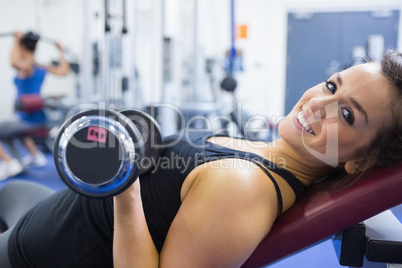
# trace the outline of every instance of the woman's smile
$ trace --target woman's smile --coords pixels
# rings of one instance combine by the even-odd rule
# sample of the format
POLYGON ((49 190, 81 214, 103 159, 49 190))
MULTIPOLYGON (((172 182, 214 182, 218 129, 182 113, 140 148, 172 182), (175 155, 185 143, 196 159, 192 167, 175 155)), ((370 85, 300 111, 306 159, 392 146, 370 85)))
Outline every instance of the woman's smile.
POLYGON ((298 123, 308 132, 313 135, 316 135, 314 131, 313 130, 312 126, 308 119, 305 115, 301 109, 296 115, 298 123))

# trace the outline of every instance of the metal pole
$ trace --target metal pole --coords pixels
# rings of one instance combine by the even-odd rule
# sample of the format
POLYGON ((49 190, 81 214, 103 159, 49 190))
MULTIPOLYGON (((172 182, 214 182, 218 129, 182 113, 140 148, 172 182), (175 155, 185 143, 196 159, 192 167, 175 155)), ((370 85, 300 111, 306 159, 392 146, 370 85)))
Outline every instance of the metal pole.
POLYGON ((199 18, 198 14, 199 10, 198 4, 198 0, 193 0, 194 2, 193 10, 194 14, 194 42, 193 46, 194 54, 193 79, 194 91, 195 95, 193 101, 197 102, 198 101, 199 101, 202 94, 200 84, 200 57, 198 49, 199 35, 199 24, 198 22, 199 18))
POLYGON ((102 65, 101 63, 102 69, 102 75, 101 96, 101 100, 105 102, 105 107, 108 107, 110 102, 109 93, 108 93, 110 85, 109 80, 109 51, 110 53, 109 45, 110 39, 109 41, 110 30, 111 30, 109 22, 109 2, 108 0, 104 0, 104 34, 104 38, 102 54, 102 65))
POLYGON ((229 76, 233 77, 233 73, 234 61, 236 56, 235 41, 235 13, 234 8, 235 10, 235 5, 234 0, 230 0, 231 10, 231 46, 229 62, 229 76))
POLYGON ((81 102, 89 101, 91 97, 91 92, 93 92, 93 81, 92 72, 93 68, 91 44, 90 36, 91 30, 90 23, 90 19, 92 15, 91 4, 91 0, 84 0, 83 3, 83 10, 84 8, 83 16, 84 16, 83 20, 84 24, 83 29, 83 46, 82 57, 80 57, 80 87, 77 91, 77 99, 81 102))

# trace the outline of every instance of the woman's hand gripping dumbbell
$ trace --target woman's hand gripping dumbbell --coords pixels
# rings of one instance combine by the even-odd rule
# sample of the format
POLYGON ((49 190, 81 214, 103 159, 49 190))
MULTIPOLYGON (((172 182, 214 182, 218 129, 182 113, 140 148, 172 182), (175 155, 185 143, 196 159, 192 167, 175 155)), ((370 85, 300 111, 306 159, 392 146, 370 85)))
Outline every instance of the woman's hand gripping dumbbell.
POLYGON ((126 110, 119 112, 108 110, 95 109, 76 114, 63 124, 55 141, 54 156, 57 170, 63 181, 73 190, 78 193, 89 197, 102 198, 117 195, 126 189, 136 180, 138 176, 151 170, 155 161, 162 151, 163 137, 160 126, 153 117, 139 110, 126 110))

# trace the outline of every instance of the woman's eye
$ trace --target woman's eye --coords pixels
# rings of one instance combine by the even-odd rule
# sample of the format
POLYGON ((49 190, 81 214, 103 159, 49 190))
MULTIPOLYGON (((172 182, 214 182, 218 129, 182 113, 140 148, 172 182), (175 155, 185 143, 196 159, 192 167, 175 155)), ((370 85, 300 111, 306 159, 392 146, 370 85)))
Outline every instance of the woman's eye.
POLYGON ((345 108, 343 109, 342 110, 342 115, 345 120, 349 125, 353 125, 354 121, 354 117, 353 113, 349 109, 345 108))
POLYGON ((335 94, 335 93, 337 89, 336 84, 330 81, 326 81, 325 84, 325 85, 329 91, 333 94, 335 94))

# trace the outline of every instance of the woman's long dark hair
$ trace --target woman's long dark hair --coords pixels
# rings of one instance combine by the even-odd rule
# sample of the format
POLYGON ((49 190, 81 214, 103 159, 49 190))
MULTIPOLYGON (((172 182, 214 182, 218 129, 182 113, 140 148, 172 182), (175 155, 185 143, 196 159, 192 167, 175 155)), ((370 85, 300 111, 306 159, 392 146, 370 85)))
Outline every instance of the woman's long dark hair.
POLYGON ((32 32, 27 32, 22 38, 20 41, 20 45, 22 45, 29 51, 34 52, 36 48, 38 42, 40 38, 40 36, 32 32))

